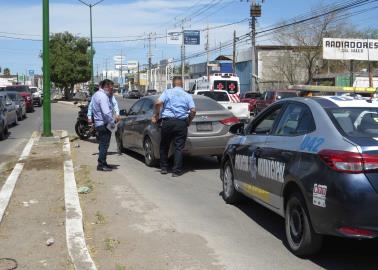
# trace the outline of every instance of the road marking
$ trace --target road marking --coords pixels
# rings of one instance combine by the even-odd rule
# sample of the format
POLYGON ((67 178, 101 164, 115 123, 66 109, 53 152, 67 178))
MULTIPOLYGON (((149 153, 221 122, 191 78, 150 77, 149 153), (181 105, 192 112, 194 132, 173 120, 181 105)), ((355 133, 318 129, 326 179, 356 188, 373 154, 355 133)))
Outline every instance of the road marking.
POLYGON ((24 166, 24 162, 29 155, 34 143, 39 140, 39 135, 35 132, 34 132, 23 150, 23 151, 19 159, 19 161, 15 166, 10 175, 9 175, 0 192, 0 223, 1 223, 10 200, 19 177, 22 171, 24 166))
POLYGON ((63 151, 66 156, 66 160, 64 162, 64 186, 65 198, 66 220, 66 238, 68 251, 72 262, 76 270, 95 270, 97 269, 90 255, 86 245, 83 227, 82 211, 80 205, 80 201, 78 196, 73 164, 71 157, 70 143, 67 131, 62 131, 62 137, 64 138, 63 151))

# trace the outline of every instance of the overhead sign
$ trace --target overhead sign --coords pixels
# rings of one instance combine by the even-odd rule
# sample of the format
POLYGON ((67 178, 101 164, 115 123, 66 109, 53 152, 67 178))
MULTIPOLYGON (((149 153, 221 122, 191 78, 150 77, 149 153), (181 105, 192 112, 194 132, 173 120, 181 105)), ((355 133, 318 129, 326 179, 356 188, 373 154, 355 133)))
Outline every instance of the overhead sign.
POLYGON ((113 59, 116 65, 117 64, 125 63, 125 61, 126 57, 124 56, 117 55, 119 56, 114 56, 113 59))
POLYGON ((378 40, 370 39, 352 39, 330 38, 323 38, 323 59, 336 60, 350 60, 373 61, 378 61, 378 40))
POLYGON ((200 45, 200 31, 196 30, 185 30, 184 33, 184 44, 187 45, 200 45))
POLYGON ((138 61, 134 61, 131 60, 127 61, 127 66, 129 70, 134 70, 138 69, 138 61))
POLYGON ((179 30, 171 30, 167 31, 167 44, 174 45, 181 45, 182 43, 182 32, 179 30))

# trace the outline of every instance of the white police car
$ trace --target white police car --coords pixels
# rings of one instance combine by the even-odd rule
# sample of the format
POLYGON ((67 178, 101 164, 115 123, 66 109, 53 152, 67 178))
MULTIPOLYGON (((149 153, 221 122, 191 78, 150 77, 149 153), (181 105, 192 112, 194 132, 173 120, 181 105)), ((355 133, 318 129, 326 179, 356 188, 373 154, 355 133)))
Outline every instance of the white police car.
POLYGON ((378 238, 378 101, 365 99, 332 96, 332 97, 296 98, 286 99, 275 103, 266 109, 247 125, 238 124, 231 127, 232 132, 239 135, 230 140, 225 150, 221 165, 221 178, 223 182, 223 198, 228 203, 236 203, 242 193, 285 218, 285 228, 287 244, 291 251, 298 256, 311 255, 321 248, 323 235, 330 235, 354 238, 378 238))

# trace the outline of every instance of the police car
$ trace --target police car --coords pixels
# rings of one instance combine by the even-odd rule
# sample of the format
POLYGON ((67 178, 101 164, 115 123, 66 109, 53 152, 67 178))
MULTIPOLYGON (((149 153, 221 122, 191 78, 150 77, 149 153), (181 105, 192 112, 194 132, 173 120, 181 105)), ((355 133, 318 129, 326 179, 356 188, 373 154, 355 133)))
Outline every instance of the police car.
POLYGON ((228 204, 236 203, 242 194, 251 198, 285 218, 285 231, 288 247, 296 256, 305 256, 315 253, 321 248, 323 235, 329 235, 361 239, 378 238, 378 100, 362 99, 341 96, 330 96, 328 97, 294 98, 278 101, 266 109, 247 125, 237 124, 232 127, 231 132, 238 135, 230 139, 222 159, 220 176, 223 182, 223 198, 228 204))

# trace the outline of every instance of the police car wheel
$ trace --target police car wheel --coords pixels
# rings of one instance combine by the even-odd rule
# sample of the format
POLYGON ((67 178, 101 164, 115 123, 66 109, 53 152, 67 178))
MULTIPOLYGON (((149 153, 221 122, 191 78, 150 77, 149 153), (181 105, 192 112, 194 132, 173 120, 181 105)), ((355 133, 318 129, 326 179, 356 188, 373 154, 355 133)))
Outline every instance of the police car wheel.
POLYGON ((307 211, 303 197, 300 193, 293 193, 289 198, 286 206, 285 213, 285 227, 286 239, 288 246, 292 253, 299 257, 306 256, 314 254, 321 248, 322 242, 323 237, 319 234, 315 233, 310 222, 309 216, 307 211))
POLYGON ((229 204, 234 204, 241 200, 241 194, 235 189, 233 172, 231 164, 229 160, 225 163, 223 171, 223 189, 222 196, 225 202, 229 204))
POLYGON ((145 164, 150 167, 152 167, 156 165, 156 160, 153 149, 153 145, 150 138, 148 137, 146 137, 144 141, 143 148, 144 148, 145 164))

